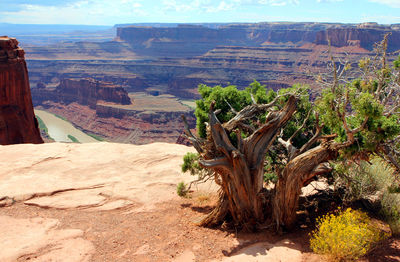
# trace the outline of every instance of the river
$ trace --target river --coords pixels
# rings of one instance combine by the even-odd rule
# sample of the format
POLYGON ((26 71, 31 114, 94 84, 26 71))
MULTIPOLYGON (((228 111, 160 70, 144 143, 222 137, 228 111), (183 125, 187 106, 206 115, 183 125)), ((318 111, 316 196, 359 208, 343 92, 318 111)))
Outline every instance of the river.
POLYGON ((78 141, 82 143, 95 142, 100 142, 76 128, 70 123, 46 111, 34 109, 36 115, 40 117, 47 127, 49 136, 57 142, 72 142, 68 135, 75 137, 78 141))

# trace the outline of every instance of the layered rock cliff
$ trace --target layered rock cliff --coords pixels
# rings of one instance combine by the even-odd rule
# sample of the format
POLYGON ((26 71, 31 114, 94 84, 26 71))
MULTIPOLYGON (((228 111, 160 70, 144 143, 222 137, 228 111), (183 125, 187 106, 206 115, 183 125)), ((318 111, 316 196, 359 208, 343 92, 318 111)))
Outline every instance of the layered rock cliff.
POLYGON ((330 40, 331 45, 337 47, 352 46, 356 46, 361 47, 368 50, 372 50, 375 43, 382 41, 385 34, 389 33, 388 50, 390 52, 396 51, 400 49, 400 30, 393 30, 388 27, 377 27, 368 26, 370 27, 357 26, 359 27, 345 28, 330 28, 326 30, 318 32, 316 36, 315 43, 321 45, 327 45, 330 40))
POLYGON ((18 41, 14 38, 4 37, 0 37, 0 145, 24 143, 43 143, 38 127, 38 123, 34 114, 28 76, 27 68, 24 56, 24 50, 18 47, 18 41))
POLYGON ((32 90, 34 97, 34 103, 37 105, 49 100, 55 102, 69 103, 76 102, 82 105, 88 105, 90 108, 95 109, 99 101, 111 102, 122 105, 130 105, 131 101, 126 90, 120 86, 107 82, 99 81, 89 78, 82 79, 62 79, 59 84, 55 89, 51 88, 46 88, 41 85, 37 88, 32 90))
POLYGON ((92 108, 95 108, 99 100, 125 105, 131 104, 131 101, 126 90, 121 87, 108 82, 98 81, 91 79, 62 79, 57 89, 62 98, 61 99, 66 102, 77 102, 83 105, 88 105, 92 108))
POLYGON ((117 39, 125 42, 131 44, 137 54, 164 57, 187 57, 200 55, 220 45, 241 46, 259 46, 265 43, 284 43, 289 42, 298 44, 302 44, 308 42, 314 42, 316 33, 320 29, 326 27, 325 24, 303 23, 261 23, 257 24, 234 24, 221 26, 218 28, 210 28, 205 26, 183 25, 179 25, 176 27, 149 27, 133 26, 117 28, 117 39))
POLYGON ((167 28, 163 27, 146 27, 134 26, 122 27, 117 29, 117 38, 131 44, 137 53, 142 54, 149 55, 173 57, 183 57, 199 55, 220 45, 239 46, 260 46, 274 44, 289 45, 287 44, 301 45, 307 43, 313 43, 326 45, 329 39, 333 46, 340 47, 356 45, 372 51, 374 43, 382 40, 384 34, 388 33, 392 33, 389 46, 389 51, 395 51, 400 49, 400 31, 397 25, 389 26, 378 25, 374 23, 354 24, 301 23, 259 23, 257 24, 233 24, 221 26, 218 28, 209 28, 204 26, 180 25, 176 27, 167 28))

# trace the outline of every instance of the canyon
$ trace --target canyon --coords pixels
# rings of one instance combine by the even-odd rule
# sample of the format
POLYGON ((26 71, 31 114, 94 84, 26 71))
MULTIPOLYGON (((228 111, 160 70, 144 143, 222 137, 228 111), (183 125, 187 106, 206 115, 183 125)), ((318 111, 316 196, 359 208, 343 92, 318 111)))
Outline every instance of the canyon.
POLYGON ((275 90, 300 83, 309 85, 313 91, 318 92, 320 88, 315 81, 315 75, 326 72, 330 57, 328 51, 328 39, 331 44, 331 51, 336 60, 349 61, 353 69, 357 67, 358 62, 362 57, 374 57, 373 47, 375 42, 382 40, 384 35, 389 33, 388 58, 392 61, 400 48, 400 24, 380 25, 375 23, 351 24, 306 23, 259 23, 255 24, 218 24, 120 25, 115 27, 116 35, 113 41, 98 42, 88 41, 75 42, 71 41, 46 45, 26 45, 33 99, 35 105, 65 117, 79 128, 102 136, 111 141, 126 141, 130 143, 144 143, 158 141, 176 141, 181 133, 180 113, 189 116, 189 124, 194 127, 193 107, 187 106, 187 102, 199 98, 197 91, 198 84, 245 87, 255 80, 275 90), (51 98, 51 89, 59 86, 66 79, 86 79, 107 82, 126 90, 131 99, 135 96, 141 97, 147 109, 140 108, 134 98, 131 105, 124 105, 105 101, 90 106, 79 97, 65 102, 56 97, 51 98), (166 107, 159 106, 166 102, 166 107))
POLYGON ((0 37, 0 145, 16 144, 23 143, 43 143, 38 127, 38 123, 34 115, 28 76, 27 68, 24 55, 24 50, 18 47, 18 41, 14 38, 0 37))

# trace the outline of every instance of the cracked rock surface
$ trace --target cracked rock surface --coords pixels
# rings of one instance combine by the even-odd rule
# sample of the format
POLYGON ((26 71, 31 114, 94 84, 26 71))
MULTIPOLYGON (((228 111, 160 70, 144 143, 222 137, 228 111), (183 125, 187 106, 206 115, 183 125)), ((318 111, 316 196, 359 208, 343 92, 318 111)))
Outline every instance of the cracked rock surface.
MULTIPOLYGON (((184 154, 194 149, 185 146, 170 144, 154 144, 141 146, 105 143, 77 144, 55 143, 38 145, 28 144, 19 145, 0 146, 0 156, 6 156, 6 161, 0 161, 0 206, 4 207, 21 204, 47 209, 99 211, 112 210, 131 207, 130 213, 153 209, 157 203, 177 198, 175 191, 177 183, 183 180, 189 181, 191 177, 182 175, 180 171, 180 163, 184 154)), ((0 215, 0 223, 3 227, 0 231, 0 262, 22 260, 41 261, 88 261, 94 251, 94 245, 83 237, 82 229, 67 228, 59 229, 59 220, 41 217, 40 212, 36 217, 22 218, 0 215)))
POLYGON ((195 187, 190 198, 179 198, 176 193, 176 184, 182 181, 187 183, 196 178, 181 173, 182 156, 189 151, 194 152, 193 148, 175 144, 159 143, 138 146, 125 144, 101 143, 84 144, 52 143, 38 145, 28 144, 0 146, 0 222, 0 262, 29 261, 155 261, 172 261, 177 262, 200 261, 266 261, 317 262, 321 259, 310 253, 306 239, 308 232, 298 232, 284 237, 275 236, 269 232, 260 232, 251 234, 199 227, 194 223, 210 211, 217 198, 214 184, 205 184, 195 187))
POLYGON ((7 162, 1 161, 0 166, 0 205, 6 206, 21 201, 28 205, 34 205, 46 208, 57 208, 61 209, 80 208, 113 209, 135 204, 142 209, 150 209, 157 203, 173 199, 177 197, 175 192, 176 184, 183 180, 190 181, 190 176, 181 175, 180 166, 183 154, 194 149, 185 146, 170 144, 155 143, 141 146, 106 143, 69 144, 65 143, 51 143, 42 145, 25 144, 0 147, 0 155, 7 156, 7 162))

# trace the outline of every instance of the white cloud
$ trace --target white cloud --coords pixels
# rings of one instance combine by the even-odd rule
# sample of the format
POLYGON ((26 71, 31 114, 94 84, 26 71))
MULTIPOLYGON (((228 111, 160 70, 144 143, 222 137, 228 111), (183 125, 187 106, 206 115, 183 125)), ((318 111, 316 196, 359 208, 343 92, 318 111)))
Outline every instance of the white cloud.
POLYGON ((49 24, 87 24, 100 25, 111 24, 107 21, 114 21, 110 23, 118 23, 121 18, 131 17, 132 18, 140 16, 141 17, 146 15, 146 13, 142 8, 141 0, 115 0, 111 1, 105 0, 82 0, 78 1, 67 4, 63 6, 50 6, 30 4, 25 4, 21 5, 21 9, 17 11, 0 12, 3 21, 11 23, 27 23, 38 24, 42 23, 49 24))
POLYGON ((186 1, 167 0, 163 0, 164 10, 167 11, 185 12, 192 11, 201 11, 210 13, 224 11, 229 11, 234 9, 240 5, 240 0, 224 0, 220 1, 204 0, 194 0, 188 3, 186 1))
POLYGON ((178 12, 198 11, 209 12, 231 11, 243 5, 262 5, 279 6, 283 6, 289 4, 293 4, 298 5, 300 0, 224 0, 220 1, 204 0, 194 0, 188 3, 187 1, 179 0, 163 0, 164 11, 170 11, 172 10, 178 12))
POLYGON ((322 3, 333 2, 341 2, 344 0, 317 0, 318 3, 322 3))
POLYGON ((214 7, 209 7, 205 10, 210 13, 215 12, 228 11, 232 10, 237 6, 233 3, 228 3, 224 1, 221 1, 218 6, 214 7))
POLYGON ((289 4, 293 4, 297 5, 299 4, 299 0, 258 0, 258 3, 261 4, 275 6, 284 6, 289 4))
POLYGON ((400 8, 400 0, 370 0, 368 1, 382 4, 387 5, 391 7, 398 8, 400 8))

